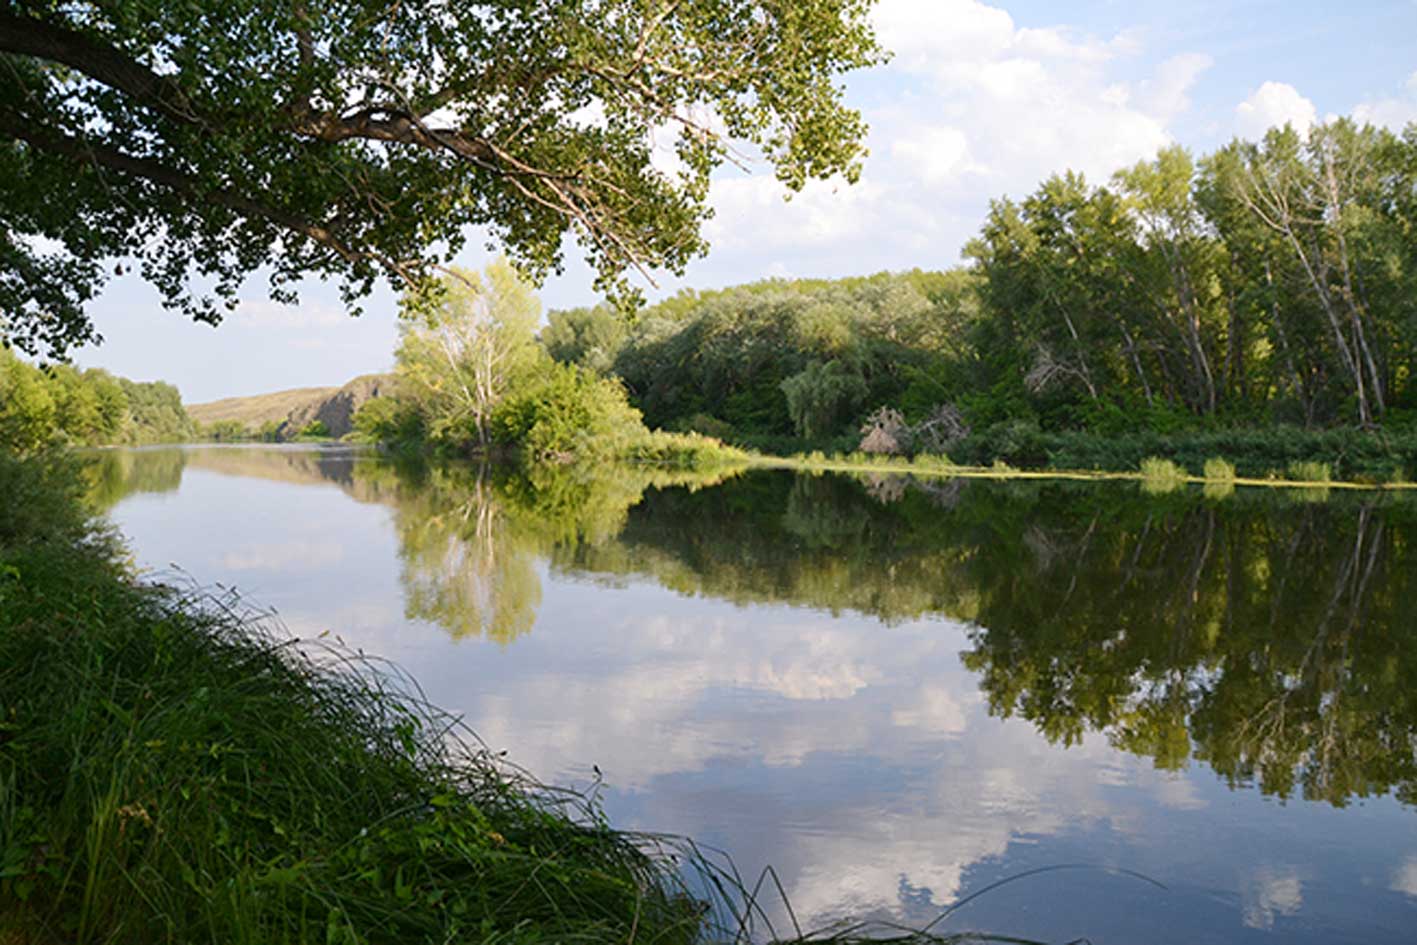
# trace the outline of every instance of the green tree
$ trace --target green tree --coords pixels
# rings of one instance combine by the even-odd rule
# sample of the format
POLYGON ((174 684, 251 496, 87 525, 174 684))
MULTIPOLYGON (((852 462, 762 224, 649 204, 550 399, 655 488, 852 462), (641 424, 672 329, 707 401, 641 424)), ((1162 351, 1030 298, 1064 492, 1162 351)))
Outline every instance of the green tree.
POLYGON ((789 414, 799 435, 811 439, 830 434, 861 405, 868 388, 860 374, 849 365, 837 360, 824 363, 816 362, 784 381, 781 385, 787 400, 789 414))
MULTIPOLYGON (((1216 368, 1223 314, 1220 284, 1214 272, 1220 260, 1218 241, 1209 234, 1194 192, 1195 166, 1190 154, 1180 147, 1163 148, 1154 161, 1140 163, 1113 178, 1140 230, 1139 239, 1123 259, 1131 263, 1124 277, 1132 279, 1147 310, 1154 312, 1157 329, 1147 333, 1154 350, 1175 350, 1171 361, 1186 366, 1179 370, 1183 403, 1198 413, 1215 414, 1219 403, 1220 387, 1216 368)), ((1154 397, 1143 358, 1134 345, 1128 351, 1137 369, 1137 377, 1149 401, 1154 397)))
POLYGON ((51 441, 54 437, 56 430, 54 401, 40 372, 19 359, 10 351, 0 348, 0 450, 23 454, 38 449, 51 441))
POLYGON ((599 373, 608 373, 629 335, 628 320, 611 306, 603 304, 597 306, 553 311, 549 313, 546 327, 540 332, 540 338, 548 353, 558 361, 577 364, 599 373))
POLYGON ((790 191, 813 179, 860 173, 865 125, 842 101, 840 77, 882 58, 867 21, 872 0, 571 0, 555 3, 474 0, 468 3, 238 0, 216 4, 156 4, 131 0, 77 6, 15 0, 0 7, 0 300, 8 338, 26 350, 59 353, 96 336, 81 307, 104 283, 109 257, 132 257, 169 306, 213 322, 247 275, 266 270, 274 297, 291 299, 293 281, 307 275, 336 277, 352 304, 382 278, 418 288, 461 249, 471 226, 485 226, 527 272, 538 275, 559 267, 567 233, 575 233, 606 288, 622 287, 626 267, 681 269, 703 250, 709 179, 736 140, 759 152, 790 191), (670 128, 678 170, 657 169, 653 141, 670 128), (211 278, 211 295, 194 295, 188 276, 197 270, 211 278))
POLYGON ((133 444, 174 443, 195 439, 197 434, 195 425, 183 406, 177 387, 161 382, 140 383, 118 378, 128 404, 128 421, 124 433, 124 441, 133 444))
POLYGON ((427 430, 435 441, 458 443, 469 441, 482 450, 490 444, 490 420, 514 381, 544 355, 535 344, 535 331, 541 314, 540 301, 510 263, 500 258, 489 265, 482 274, 455 269, 422 291, 406 295, 403 305, 400 345, 395 359, 400 394, 413 402, 425 418, 427 430))
POLYGON ((574 365, 552 363, 547 360, 500 404, 493 419, 494 436, 501 445, 519 450, 528 460, 562 462, 575 459, 611 458, 618 448, 647 433, 640 412, 631 406, 618 380, 605 378, 574 365))

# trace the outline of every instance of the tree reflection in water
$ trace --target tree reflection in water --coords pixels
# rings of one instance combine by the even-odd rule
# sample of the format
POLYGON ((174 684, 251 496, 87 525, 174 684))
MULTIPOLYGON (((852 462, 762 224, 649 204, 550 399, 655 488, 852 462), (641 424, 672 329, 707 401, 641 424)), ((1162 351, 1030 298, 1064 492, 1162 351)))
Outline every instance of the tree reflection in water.
MULTIPOLYGON (((488 468, 399 469, 385 462, 272 453, 267 462, 276 478, 337 484, 358 500, 393 506, 408 617, 437 623, 455 637, 482 637, 506 644, 531 631, 541 599, 541 567, 605 581, 641 576, 681 593, 752 603, 767 602, 874 615, 885 626, 938 613, 970 625, 963 664, 976 674, 993 714, 1025 718, 1054 743, 1070 745, 1099 730, 1116 746, 1174 771, 1201 760, 1231 784, 1336 804, 1391 792, 1407 804, 1417 803, 1417 559, 1417 505, 1393 494, 1298 496, 1242 489, 1229 496, 1186 489, 1155 496, 1125 484, 959 482, 756 473, 734 477, 617 469, 552 469, 527 477, 488 468)), ((256 462, 257 453, 153 452, 104 455, 94 468, 95 497, 106 506, 130 491, 175 488, 186 467, 256 462)))

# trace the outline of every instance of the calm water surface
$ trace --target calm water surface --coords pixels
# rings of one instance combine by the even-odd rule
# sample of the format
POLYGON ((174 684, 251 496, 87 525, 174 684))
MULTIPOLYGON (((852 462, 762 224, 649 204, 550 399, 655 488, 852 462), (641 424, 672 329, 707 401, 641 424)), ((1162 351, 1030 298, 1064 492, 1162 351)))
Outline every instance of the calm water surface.
POLYGON ((950 904, 1004 877, 1063 863, 1107 868, 1051 871, 997 888, 950 916, 941 931, 977 929, 1064 943, 1413 943, 1417 929, 1417 503, 1378 496, 1145 494, 1134 484, 1003 484, 755 474, 679 484, 631 472, 589 480, 562 474, 521 481, 460 469, 402 473, 362 453, 313 448, 195 448, 108 452, 96 462, 97 490, 143 566, 234 586, 303 636, 329 631, 411 670, 435 702, 462 714, 487 742, 546 781, 588 786, 603 771, 603 803, 616 826, 687 834, 729 851, 747 875, 773 864, 803 925, 818 926, 846 915, 925 923, 950 904))

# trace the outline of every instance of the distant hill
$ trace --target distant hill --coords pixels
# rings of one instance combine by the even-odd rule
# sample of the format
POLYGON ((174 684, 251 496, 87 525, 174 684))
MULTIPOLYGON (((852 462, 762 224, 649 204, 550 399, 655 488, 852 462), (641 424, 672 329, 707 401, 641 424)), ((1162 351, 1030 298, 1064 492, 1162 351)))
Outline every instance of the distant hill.
POLYGON ((340 437, 352 431, 352 416, 362 404, 386 391, 392 379, 392 375, 364 375, 340 387, 320 387, 295 389, 245 397, 228 398, 207 403, 187 406, 187 412, 195 421, 205 426, 224 421, 235 421, 255 432, 269 424, 277 424, 281 439, 293 438, 316 420, 322 421, 329 436, 340 437))

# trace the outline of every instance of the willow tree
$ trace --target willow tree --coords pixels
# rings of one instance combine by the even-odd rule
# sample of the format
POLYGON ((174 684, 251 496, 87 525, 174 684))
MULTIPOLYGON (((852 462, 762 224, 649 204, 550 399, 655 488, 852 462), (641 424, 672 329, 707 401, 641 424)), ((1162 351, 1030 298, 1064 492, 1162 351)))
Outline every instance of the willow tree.
POLYGON ((132 257, 169 307, 215 323, 250 273, 267 273, 273 298, 289 302, 301 277, 334 278, 352 307, 385 277, 401 289, 418 286, 461 249, 472 227, 484 227, 524 271, 540 276, 561 266, 567 234, 574 234, 606 290, 629 291, 628 269, 679 271, 702 250, 710 174, 727 159, 763 159, 791 191, 813 178, 858 176, 865 125, 842 101, 840 76, 881 59, 866 17, 873 0, 363 0, 227 0, 217 3, 134 0, 0 0, 0 333, 26 351, 58 354, 96 336, 82 306, 101 289, 113 258, 132 257))

